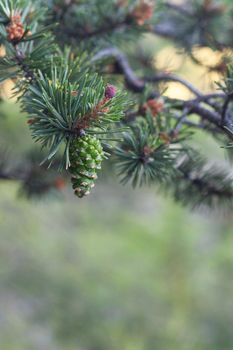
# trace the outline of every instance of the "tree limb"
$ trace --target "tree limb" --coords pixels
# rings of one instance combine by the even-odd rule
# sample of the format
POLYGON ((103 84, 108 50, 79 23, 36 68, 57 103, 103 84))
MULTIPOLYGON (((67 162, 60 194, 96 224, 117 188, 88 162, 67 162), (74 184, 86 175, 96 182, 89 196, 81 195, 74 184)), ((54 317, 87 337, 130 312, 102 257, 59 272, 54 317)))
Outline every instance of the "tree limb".
POLYGON ((183 101, 184 105, 188 107, 187 111, 187 115, 195 113, 199 115, 202 119, 212 124, 216 127, 219 128, 225 132, 228 130, 228 135, 233 133, 233 129, 231 123, 226 119, 224 125, 222 122, 222 115, 215 110, 216 105, 215 104, 208 102, 212 99, 222 99, 226 97, 226 95, 222 93, 215 93, 204 95, 195 87, 191 83, 180 77, 173 74, 167 73, 158 73, 153 76, 143 77, 142 78, 137 76, 130 65, 127 58, 119 49, 112 47, 101 50, 91 59, 93 63, 103 59, 113 58, 117 64, 120 69, 120 72, 124 75, 126 83, 129 89, 134 92, 141 92, 145 89, 146 83, 151 83, 168 82, 172 81, 177 82, 181 84, 190 90, 197 98, 187 101, 183 101), (209 104, 213 108, 211 109, 204 107, 199 103, 204 102, 209 104))

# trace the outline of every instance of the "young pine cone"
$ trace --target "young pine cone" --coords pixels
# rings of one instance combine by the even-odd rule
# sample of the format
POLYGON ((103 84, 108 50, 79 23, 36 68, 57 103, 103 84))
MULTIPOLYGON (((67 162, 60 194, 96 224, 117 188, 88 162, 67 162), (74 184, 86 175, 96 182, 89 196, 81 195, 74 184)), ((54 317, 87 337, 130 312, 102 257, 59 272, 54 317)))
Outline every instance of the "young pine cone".
POLYGON ((89 135, 86 135, 73 140, 70 147, 70 161, 71 165, 69 171, 72 176, 71 180, 75 194, 80 198, 84 196, 89 194, 92 187, 94 187, 94 182, 97 178, 97 170, 101 169, 101 163, 104 157, 104 152, 100 142, 97 138, 89 135))

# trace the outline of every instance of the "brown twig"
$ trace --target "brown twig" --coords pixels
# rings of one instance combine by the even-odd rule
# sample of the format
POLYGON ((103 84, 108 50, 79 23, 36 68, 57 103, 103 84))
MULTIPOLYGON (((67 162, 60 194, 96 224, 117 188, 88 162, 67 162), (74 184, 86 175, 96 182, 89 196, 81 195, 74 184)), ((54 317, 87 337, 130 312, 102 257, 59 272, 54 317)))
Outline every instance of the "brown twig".
POLYGON ((169 73, 158 73, 153 76, 147 77, 138 77, 133 70, 129 63, 127 58, 125 54, 115 47, 111 48, 104 49, 99 52, 92 58, 92 62, 94 63, 100 60, 107 59, 113 59, 120 69, 120 72, 124 75, 126 83, 128 88, 134 92, 143 92, 147 83, 153 83, 168 82, 172 81, 180 83, 188 89, 195 95, 195 99, 187 101, 183 101, 183 104, 188 107, 187 111, 187 115, 195 113, 199 115, 203 121, 204 120, 225 132, 228 130, 228 134, 232 132, 233 134, 233 129, 231 124, 226 120, 224 126, 222 122, 222 117, 220 113, 216 110, 215 105, 211 101, 214 99, 220 99, 224 98, 225 94, 219 93, 214 93, 205 95, 190 83, 183 78, 169 73), (209 108, 202 106, 202 102, 206 103, 212 108, 209 108))

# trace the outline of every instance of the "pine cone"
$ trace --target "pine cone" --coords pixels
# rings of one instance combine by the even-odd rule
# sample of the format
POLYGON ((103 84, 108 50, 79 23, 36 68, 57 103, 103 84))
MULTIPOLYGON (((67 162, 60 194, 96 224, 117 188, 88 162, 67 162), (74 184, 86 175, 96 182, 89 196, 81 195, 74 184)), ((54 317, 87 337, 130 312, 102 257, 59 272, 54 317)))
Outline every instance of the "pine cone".
POLYGON ((24 27, 21 21, 21 16, 19 15, 15 15, 11 17, 11 20, 9 24, 6 29, 8 36, 8 40, 11 41, 20 41, 24 35, 25 31, 24 27))
POLYGON ((70 159, 71 165, 69 169, 72 176, 71 180, 75 194, 80 198, 84 196, 89 194, 92 187, 94 187, 94 182, 97 178, 97 170, 101 168, 101 163, 104 157, 104 152, 101 145, 100 141, 96 138, 92 136, 86 135, 87 136, 80 137, 73 140, 70 147, 70 159))

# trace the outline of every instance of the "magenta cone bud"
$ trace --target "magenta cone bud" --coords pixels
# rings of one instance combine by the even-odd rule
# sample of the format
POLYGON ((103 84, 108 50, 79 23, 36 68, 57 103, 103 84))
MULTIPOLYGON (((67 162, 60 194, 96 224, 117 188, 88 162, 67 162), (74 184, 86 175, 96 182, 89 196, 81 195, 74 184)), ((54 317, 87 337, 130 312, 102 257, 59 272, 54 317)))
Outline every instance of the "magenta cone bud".
POLYGON ((117 89, 114 85, 109 84, 106 86, 105 93, 105 97, 109 99, 113 98, 116 95, 117 89))

